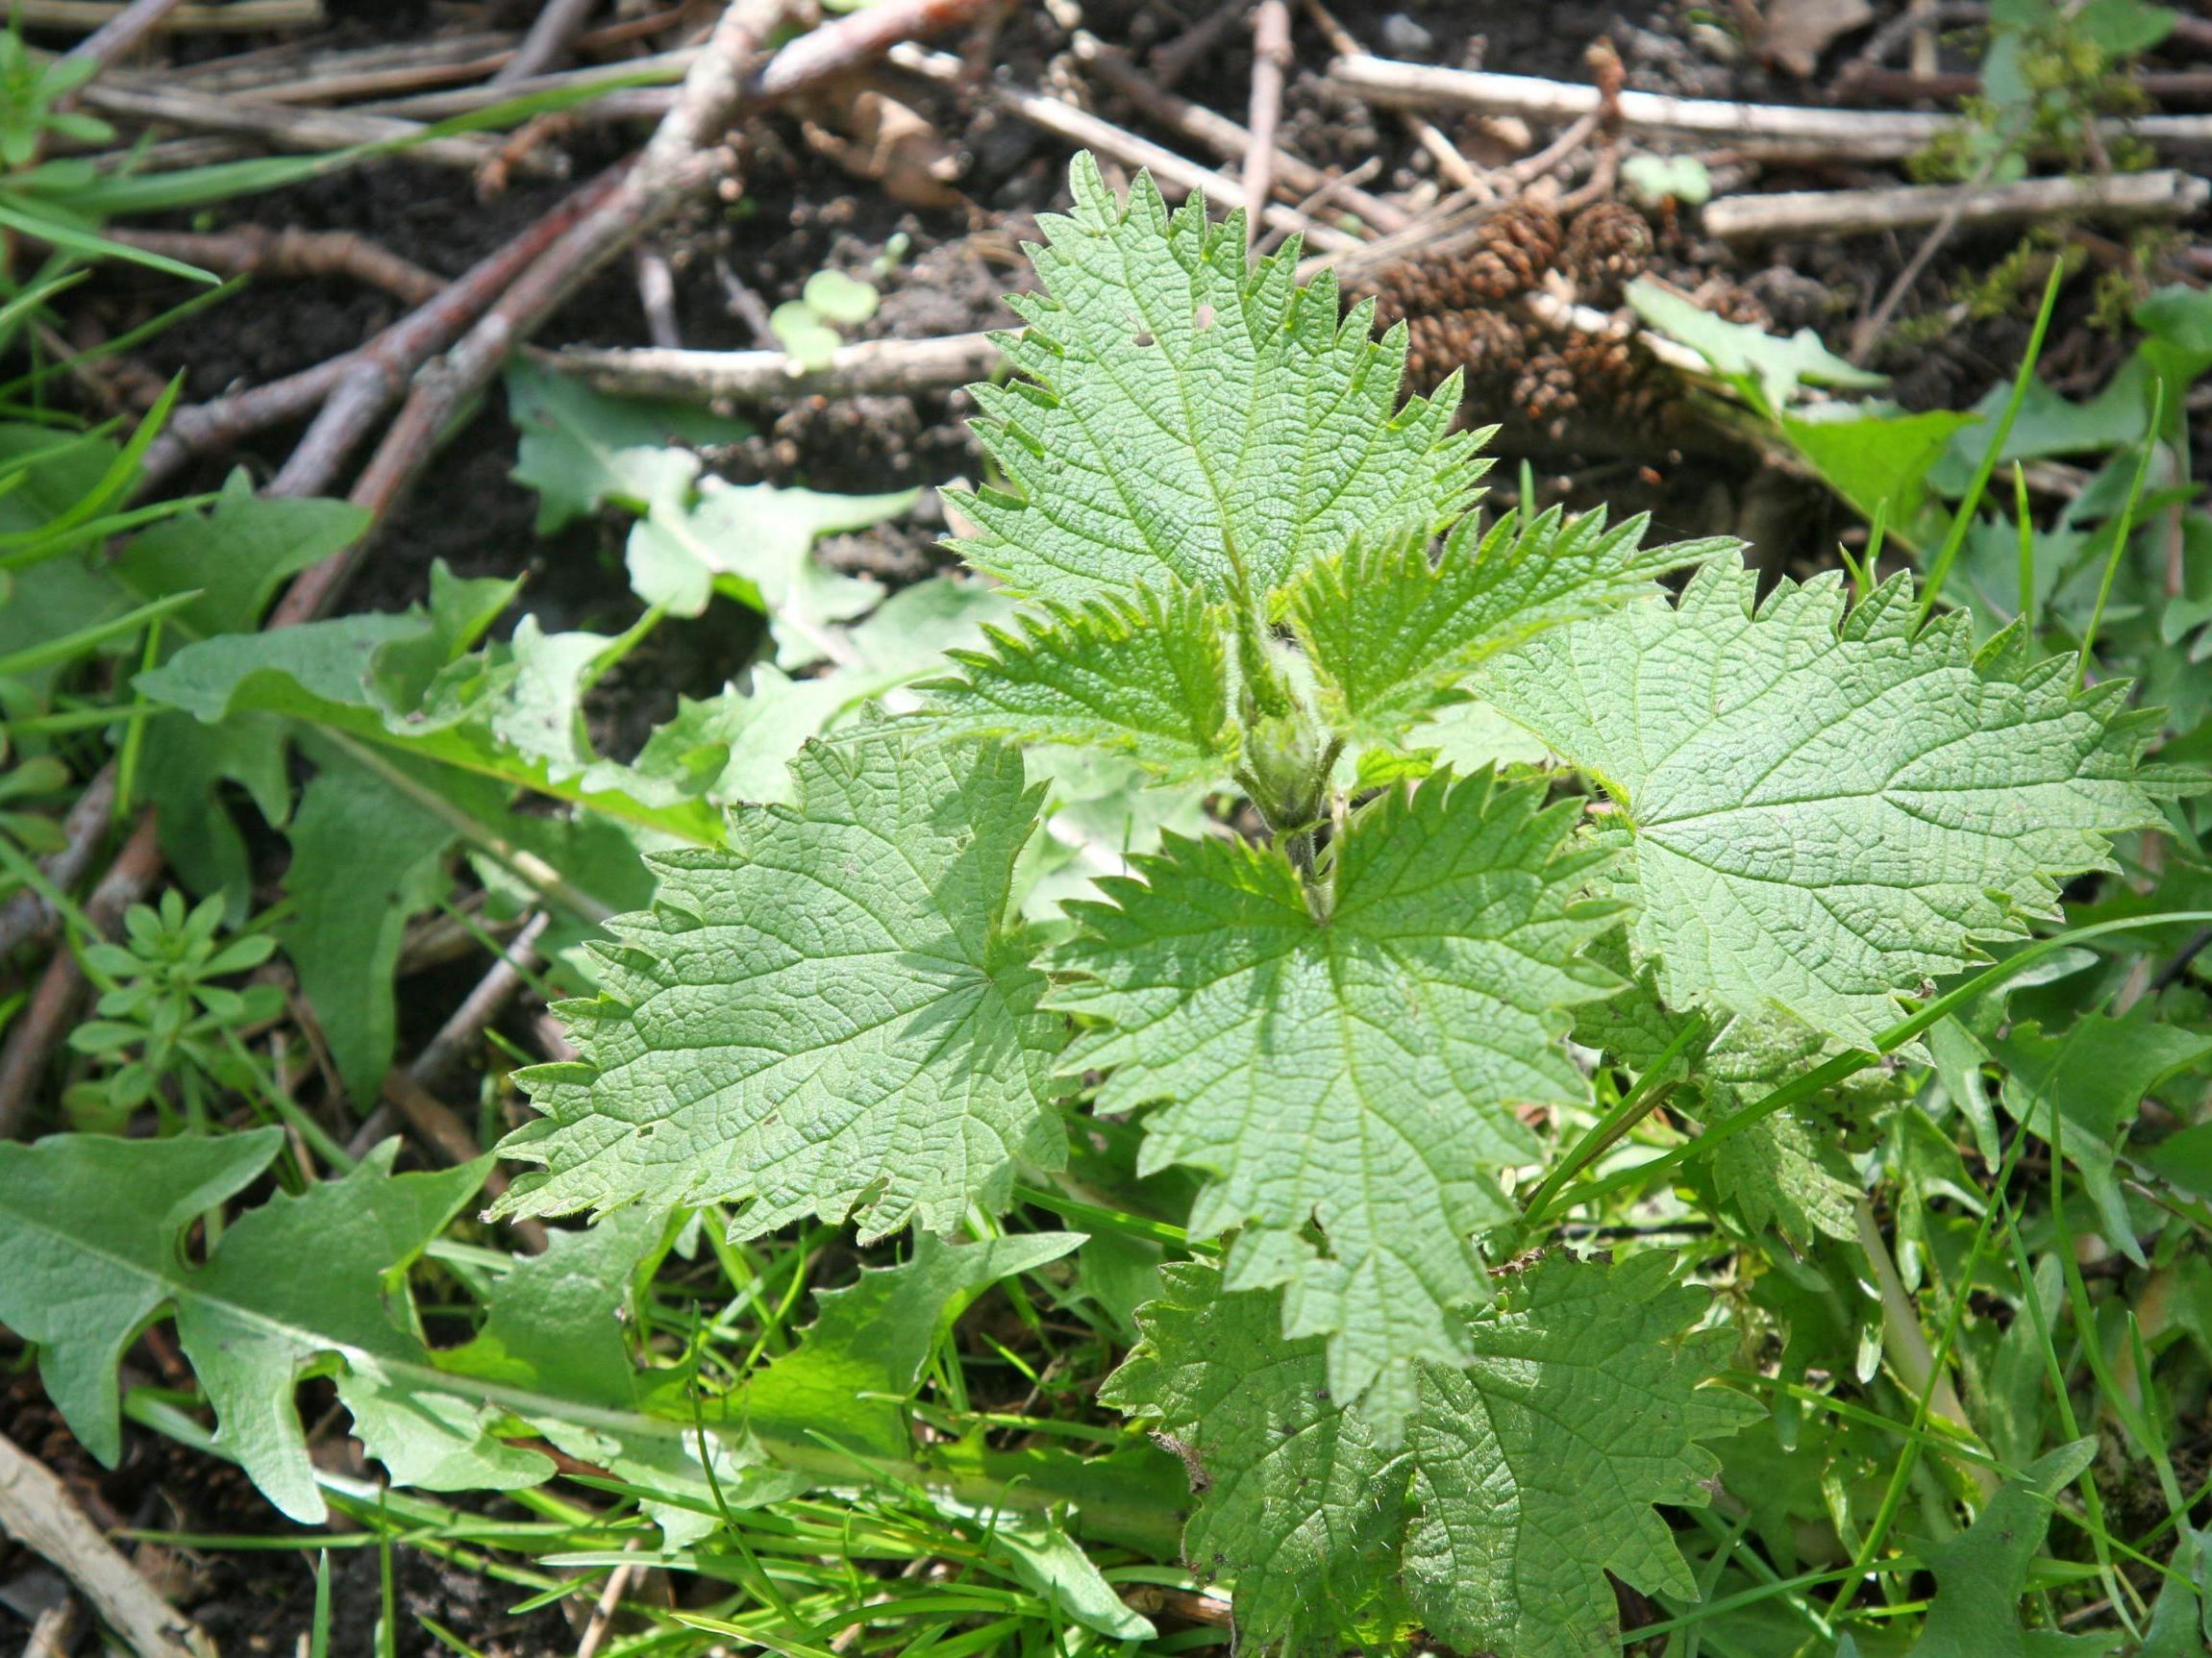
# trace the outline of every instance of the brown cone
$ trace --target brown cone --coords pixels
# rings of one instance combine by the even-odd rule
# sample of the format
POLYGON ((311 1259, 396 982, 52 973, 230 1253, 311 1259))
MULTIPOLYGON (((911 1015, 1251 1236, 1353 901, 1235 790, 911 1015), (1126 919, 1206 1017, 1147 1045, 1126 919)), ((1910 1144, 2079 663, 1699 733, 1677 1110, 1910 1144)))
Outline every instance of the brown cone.
POLYGON ((1567 234, 1560 265, 1577 286, 1578 296, 1585 303, 1609 309, 1619 303, 1624 286, 1648 267, 1653 246, 1653 233, 1640 213, 1625 204, 1601 201, 1578 214, 1567 234))

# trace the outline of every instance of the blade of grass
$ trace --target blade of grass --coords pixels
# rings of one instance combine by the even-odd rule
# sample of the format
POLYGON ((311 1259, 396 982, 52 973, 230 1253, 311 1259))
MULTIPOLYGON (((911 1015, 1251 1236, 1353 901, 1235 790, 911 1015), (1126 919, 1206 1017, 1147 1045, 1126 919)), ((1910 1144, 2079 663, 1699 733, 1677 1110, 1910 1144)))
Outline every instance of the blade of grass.
POLYGON ((2006 402, 1967 489, 1956 507, 1945 538, 1928 568, 1919 614, 1922 625, 1931 613, 1976 513, 2021 408, 2037 363, 2066 269, 2065 260, 2053 264, 2026 350, 2006 402))
POLYGON ((2163 380, 2153 384, 2150 428, 2145 436, 2142 455, 2134 474, 2123 510, 2116 521, 2112 545, 2106 559, 2094 607, 2084 631, 2077 656, 2076 687, 2085 684, 2095 640, 2116 576, 2118 565, 2127 544, 2152 457, 2157 452, 2164 393, 2163 380))

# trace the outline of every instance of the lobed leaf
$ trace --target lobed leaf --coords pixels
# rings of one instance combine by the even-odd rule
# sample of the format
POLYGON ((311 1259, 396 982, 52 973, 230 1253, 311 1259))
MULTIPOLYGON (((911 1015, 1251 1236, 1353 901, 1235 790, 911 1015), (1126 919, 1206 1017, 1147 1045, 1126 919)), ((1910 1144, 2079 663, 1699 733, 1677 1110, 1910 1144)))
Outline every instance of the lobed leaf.
POLYGON ((1465 510, 1484 464, 1474 459, 1478 436, 1451 431, 1459 383, 1396 407, 1407 344, 1402 325, 1375 343, 1371 300, 1341 317, 1333 277, 1296 286, 1297 241, 1248 269, 1243 213, 1211 224, 1198 196, 1171 215, 1148 174, 1118 202, 1086 153, 1070 165, 1074 213, 1042 218, 1046 245, 1030 250, 1045 292, 1010 301, 1029 328, 996 338, 1022 381, 970 387, 982 410, 977 434, 1013 488, 947 494, 976 532, 957 544, 966 559, 1032 597, 1073 602, 1175 579, 1212 602, 1264 595, 1311 561, 1365 538, 1440 531, 1465 510))
POLYGON ((1482 533, 1473 515, 1459 522, 1433 561, 1425 536, 1406 536, 1391 543, 1367 542, 1309 564, 1289 583, 1287 610, 1319 681, 1321 712, 1331 729, 1354 740, 1391 741, 1458 697, 1457 684, 1486 658, 1555 626, 1601 613, 1652 589, 1653 582, 1670 570, 1718 557, 1739 544, 1720 537, 1647 549, 1641 545, 1649 515, 1638 515, 1609 530, 1603 508, 1570 521, 1556 507, 1529 523, 1508 515, 1482 533))
POLYGON ((1272 1297, 1228 1290, 1214 1269, 1187 1264, 1166 1270, 1167 1294, 1139 1314, 1144 1339, 1101 1393, 1105 1401, 1152 1420, 1187 1450, 1201 1500, 1184 1535, 1184 1556, 1203 1576, 1231 1575, 1239 1632, 1247 1642, 1280 1642, 1293 1656, 1336 1651, 1373 1627, 1417 1622, 1443 1647, 1533 1658, 1578 1658, 1613 1649, 1620 1634, 1611 1573, 1639 1588, 1695 1601, 1698 1587, 1653 1503, 1703 1506, 1719 1464, 1701 1442, 1732 1433, 1763 1414, 1753 1400, 1704 1383, 1727 1362, 1730 1334, 1695 1328, 1707 1298, 1672 1283, 1667 1258, 1650 1253, 1617 1265, 1548 1259, 1509 1282, 1493 1308, 1463 1322, 1465 1363, 1420 1365, 1408 1434, 1392 1446, 1333 1396, 1320 1342, 1283 1338, 1272 1297))
POLYGON ((2125 684, 2075 690, 2071 657, 2029 663, 2014 631, 1975 652, 1967 617, 1946 614, 1915 633, 1912 584, 1900 575, 1846 613, 1838 577, 1783 584, 1760 606, 1752 572, 1709 563, 1676 603, 1636 606, 1552 631, 1494 660, 1481 676, 1481 694, 1605 787, 1624 809, 1640 903, 1629 934, 1638 958, 1657 956, 1665 1001, 1762 1016, 1775 1009, 1853 1045, 1870 1046, 1925 979, 1972 965, 1977 941, 2023 935, 2030 919, 2054 915, 2059 879, 2110 866, 2106 836, 2159 820, 2135 770, 2153 715, 2124 710, 2125 684))
POLYGON ((1048 1095, 1059 1024, 1036 1006, 1045 985, 1007 917, 1014 858, 1034 827, 1040 791, 1025 789, 1020 756, 1004 748, 926 746, 888 727, 846 743, 810 742, 791 766, 795 805, 744 809, 732 820, 728 852, 685 851, 650 859, 661 881, 652 908, 609 923, 597 998, 559 1004, 582 1059, 522 1074, 543 1117, 506 1138, 502 1154, 545 1167, 517 1180, 497 1212, 553 1214, 635 1203, 743 1202, 736 1231, 750 1237, 811 1213, 836 1223, 856 1214, 864 1239, 911 1224, 944 1233, 974 1204, 1004 1206, 1017 1163, 1056 1168, 1064 1155, 1063 1128, 1048 1095))
MULTIPOLYGON (((234 1196, 262 1172, 281 1149, 284 1132, 270 1127, 213 1140, 131 1141, 83 1134, 51 1137, 32 1146, 0 1144, 0 1250, 11 1266, 0 1277, 0 1321, 39 1345, 42 1380, 76 1435, 109 1465, 120 1455, 116 1365, 142 1324, 162 1312, 174 1313, 179 1340, 216 1413, 216 1442, 286 1516, 310 1523, 326 1518, 292 1394, 310 1365, 331 1354, 344 1361, 337 1391, 350 1409, 374 1396, 383 1370, 428 1362, 422 1339, 386 1308, 385 1275, 418 1254, 482 1182, 484 1163, 432 1175, 391 1175, 398 1141, 385 1141, 346 1177, 272 1199, 228 1226, 203 1265, 187 1263, 183 1239, 202 1212, 234 1196)), ((387 1425, 402 1462, 421 1446, 396 1419, 387 1425)), ((373 1424, 362 1435, 383 1455, 373 1424)))
POLYGON ((1095 747, 1128 755, 1152 772, 1176 780, 1208 780, 1226 776, 1233 764, 1238 740, 1230 717, 1224 610, 1207 605, 1191 589, 1174 584, 1164 598, 1140 585, 1131 598, 1095 598, 1081 606, 1051 605, 1046 613, 1018 616, 1020 633, 988 627, 993 652, 953 651, 965 675, 924 681, 922 715, 944 733, 1095 747))
POLYGON ((1454 1307, 1483 1299, 1487 1286, 1471 1234, 1513 1216, 1489 1172, 1541 1155, 1515 1106, 1584 1100, 1588 1086, 1562 1048, 1568 1006, 1611 993, 1619 980, 1578 953, 1613 912, 1576 898, 1603 856, 1568 844, 1575 803, 1541 808, 1541 789, 1437 775, 1407 796, 1393 791, 1355 815, 1334 849, 1334 908, 1320 916, 1285 855, 1225 839, 1169 839, 1163 855, 1134 860, 1144 878, 1102 880, 1113 903, 1068 905, 1081 930, 1054 959, 1071 977, 1051 1003, 1100 1023, 1068 1049, 1065 1071, 1108 1070, 1095 1099, 1102 1113, 1167 1101, 1148 1119, 1140 1173, 1181 1162, 1212 1174, 1188 1222, 1201 1238, 1246 1226, 1229 1259, 1232 1288, 1286 1283, 1285 1332, 1328 1335, 1330 1386, 1339 1399, 1360 1401, 1383 1439, 1394 1442, 1411 1406, 1417 1361, 1461 1362, 1467 1351, 1454 1307), (1308 1237, 1318 1219, 1328 1253, 1308 1237))

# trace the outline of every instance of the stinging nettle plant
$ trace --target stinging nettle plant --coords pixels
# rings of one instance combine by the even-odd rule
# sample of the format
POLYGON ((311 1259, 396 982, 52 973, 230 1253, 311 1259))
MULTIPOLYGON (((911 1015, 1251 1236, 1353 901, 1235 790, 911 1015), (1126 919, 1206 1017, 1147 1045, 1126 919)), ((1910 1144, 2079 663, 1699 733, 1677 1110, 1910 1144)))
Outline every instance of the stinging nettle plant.
POLYGON ((1751 1103, 1824 1058, 1897 1048, 1901 1004, 2056 910, 2059 880, 2109 865, 2105 839, 2157 816, 2140 754, 2152 721, 2008 631, 1976 651, 1963 615, 1926 615, 1903 576, 1850 606, 1835 579, 1782 584, 1761 604, 1732 541, 1643 547, 1643 520, 1475 514, 1483 433, 1454 430, 1458 384, 1400 404, 1404 330, 1373 339, 1371 303, 1341 312, 1333 279, 1295 285, 1296 244, 1248 268, 1243 219, 1166 208, 1147 177, 1117 201, 1086 156, 1034 261, 1045 291, 1013 301, 1028 328, 1001 339, 1015 379, 973 389, 1001 484, 956 496, 962 557, 1031 603, 1019 622, 922 689, 919 707, 808 747, 793 764, 792 804, 739 811, 723 849, 662 855, 653 907, 609 924, 596 997, 561 1005, 581 1058, 523 1074, 540 1116, 501 1149, 534 1165, 498 1206, 512 1215, 723 1202, 742 1238, 805 1219, 946 1234, 1062 1169, 1081 1116, 1141 1114, 1144 1173, 1182 1164, 1203 1177, 1187 1231, 1205 1258, 1169 1268, 1106 1402, 1171 1437, 1205 1474, 1184 1545, 1195 1570, 1232 1578, 1241 1636, 1315 1650, 1417 1623, 1450 1647, 1571 1658, 1617 1634, 1612 1575, 1688 1599, 1697 1588, 1653 1503, 1702 1504, 1718 1463, 1702 1444, 1754 1418, 1752 1401, 1715 1382, 1731 1342, 1664 1257, 1525 1260, 1552 1200, 1620 1116, 1564 1152, 1529 1123, 1594 1104, 1568 1036, 1648 1083, 1693 1075, 1709 1110, 1743 1112, 1719 1142, 1715 1184, 1754 1226, 1849 1234, 1853 1189, 1827 1167, 1820 1125, 1751 1103), (1265 833, 1171 837, 1046 929, 1014 909, 1015 861, 1041 811, 1023 746, 1090 746, 1248 801, 1265 833), (1440 767, 1423 726, 1474 697, 1543 741, 1558 769, 1440 767), (1550 1164, 1533 1204, 1511 1187, 1550 1164))

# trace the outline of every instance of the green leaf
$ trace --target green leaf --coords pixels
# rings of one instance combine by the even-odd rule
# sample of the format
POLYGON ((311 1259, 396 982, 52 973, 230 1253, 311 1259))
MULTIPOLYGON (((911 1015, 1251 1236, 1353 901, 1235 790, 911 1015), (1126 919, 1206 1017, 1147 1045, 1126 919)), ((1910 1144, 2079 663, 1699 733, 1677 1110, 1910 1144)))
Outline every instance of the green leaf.
POLYGON ((366 530, 370 515, 348 502, 259 496, 243 467, 231 473, 214 504, 203 511, 176 515, 140 532, 124 547, 115 567, 127 585, 148 598, 196 588, 201 593, 178 618, 192 631, 203 635, 254 631, 277 587, 286 578, 347 547, 366 530))
MULTIPOLYGON (((1774 1229, 1794 1249, 1808 1250, 1820 1235, 1845 1240, 1856 1236, 1854 1205, 1862 1189, 1816 1111, 1779 1111, 1720 1142, 1710 1160, 1715 1188, 1753 1233, 1774 1229)), ((1738 1017, 1724 1023, 1690 1065, 1678 1057, 1671 1070, 1702 1096, 1702 1116, 1713 1125, 1732 1116, 1791 1077, 1842 1052, 1843 1046, 1784 1016, 1738 1017)), ((1682 1033, 1690 1018, 1668 1007, 1659 996, 1656 967, 1648 963, 1624 994, 1578 1010, 1574 1039, 1640 1075, 1654 1066, 1682 1033)), ((1626 939, 1614 934, 1591 949, 1592 957, 1630 977, 1626 939)), ((1855 1100, 1881 1083, 1877 1069, 1846 1085, 1855 1100)))
POLYGON ((1164 598, 1140 585, 1130 599, 1096 598, 1081 606, 1050 604, 1048 613, 1018 616, 1021 632, 987 629, 993 652, 951 652, 965 675, 924 681, 922 714, 947 734, 1094 747, 1128 755, 1150 771, 1173 779, 1215 780, 1227 776, 1234 762, 1237 736, 1230 718, 1224 609, 1208 606, 1191 589, 1176 584, 1164 598))
POLYGON ((2026 1593, 2028 1569, 2048 1531, 2056 1497, 2097 1459, 2097 1441, 2082 1438, 2048 1453, 1997 1492, 1964 1534, 1923 1554, 1936 1580, 1936 1592, 1910 1658, 2027 1658, 2032 1646, 2020 1622, 2019 1602, 2026 1593))
POLYGON ((595 391, 581 381, 516 355, 505 371, 510 416, 521 435, 512 479, 540 494, 535 532, 543 535, 612 500, 637 513, 662 499, 682 500, 700 471, 697 457, 674 445, 680 441, 701 446, 731 445, 750 434, 750 426, 684 403, 613 398, 595 391))
POLYGON ((838 653, 823 641, 828 626, 864 614, 881 601, 883 588, 872 580, 839 575, 813 559, 812 545, 823 534, 869 528, 907 511, 917 493, 910 489, 877 495, 844 496, 768 484, 732 485, 711 478, 702 481, 698 502, 686 507, 661 500, 632 531, 626 553, 632 586, 639 598, 683 618, 700 615, 715 591, 768 615, 779 643, 778 663, 788 669, 838 653))
POLYGON ((1422 719, 1458 699, 1456 685, 1482 660, 1551 627, 1596 614, 1651 590, 1653 581, 1670 570, 1718 557, 1738 545, 1727 537, 1649 549, 1640 546, 1649 515, 1638 515, 1608 532, 1603 508, 1570 521, 1555 507, 1529 524, 1517 514, 1503 518, 1482 534, 1473 516, 1460 521, 1432 563, 1424 537, 1361 547, 1311 563, 1289 584, 1286 606, 1319 681, 1321 711, 1330 728, 1353 740, 1392 742, 1422 719))
POLYGON ((2057 1035, 2046 1035, 2038 1022, 2023 1022, 1986 1044, 1990 1052, 2008 1072, 2000 1097, 2008 1113, 2048 1143, 2052 1139, 2054 1106, 2064 1153, 2074 1163, 2099 1212, 2105 1240, 2139 1266, 2146 1265, 2115 1167, 2118 1149, 2145 1096, 2177 1074, 2212 1059, 2212 1036, 2175 1026, 2089 1014, 2057 1035))
POLYGON ((699 845, 720 840, 717 815, 694 800, 641 801, 625 790, 619 776, 588 762, 571 716, 582 693, 578 677, 608 644, 596 633, 540 635, 534 626, 518 630, 517 639, 459 662, 454 629, 484 620, 480 583, 454 583, 449 611, 363 614, 259 633, 228 634, 194 643, 133 682, 143 694, 214 724, 253 713, 283 715, 446 768, 534 790, 699 845))
POLYGON ((1239 1637, 1255 1644, 1281 1641, 1293 1656, 1338 1651, 1367 1624, 1418 1621, 1440 1646, 1532 1658, 1579 1658, 1613 1650, 1620 1631, 1609 1572, 1643 1590, 1697 1600, 1697 1585, 1652 1503, 1703 1506, 1718 1463, 1700 1442, 1732 1433, 1762 1414, 1749 1398, 1702 1383, 1728 1361, 1730 1332, 1692 1329, 1707 1304, 1703 1292, 1673 1286, 1664 1255, 1643 1254, 1616 1267, 1553 1258, 1510 1280, 1493 1308, 1464 1324, 1465 1366, 1421 1365, 1409 1434, 1390 1448, 1334 1397, 1319 1341, 1283 1339, 1272 1296, 1226 1292, 1213 1270, 1189 1264, 1166 1270, 1167 1296, 1140 1315, 1146 1337, 1101 1395, 1106 1401, 1152 1420, 1185 1449, 1202 1498, 1183 1539, 1194 1571, 1233 1577, 1239 1637))
POLYGON ((822 1433, 871 1455, 899 1459, 910 1449, 911 1436, 901 1402, 917 1389, 929 1359, 952 1324, 974 1298, 999 1279, 1031 1271, 1067 1254, 1085 1241, 1081 1234, 1051 1232, 1006 1237, 956 1249, 925 1233, 916 1240, 914 1258, 899 1266, 863 1272, 857 1281, 842 1289, 816 1292, 817 1317, 796 1349, 755 1373, 745 1385, 745 1408, 817 1423, 822 1433))
POLYGON ((869 1238, 909 1224, 944 1233, 974 1204, 1004 1206, 1017 1161, 1053 1168, 1064 1157, 1063 1128, 1047 1094, 1058 1023, 1036 1009, 1044 986, 1006 913, 1014 857, 1033 828, 1038 792, 1025 790, 1019 755, 999 748, 924 750, 887 729, 852 745, 808 744, 792 767, 797 804, 741 811, 732 822, 728 853, 680 853, 650 860, 662 881, 652 909, 610 923, 611 942, 597 949, 602 994, 559 1007, 583 1059, 523 1074, 543 1118, 507 1138, 505 1154, 547 1166, 515 1181, 500 1213, 558 1213, 633 1203, 746 1202, 735 1228, 749 1237, 812 1213, 836 1223, 853 1213, 869 1238))
POLYGON ((1875 409, 1873 405, 1828 405, 1781 417, 1782 433, 1837 493, 1871 523, 1878 510, 1889 533, 1913 545, 1936 539, 1936 530, 1920 522, 1926 501, 1926 481, 1959 430, 1976 424, 1973 416, 1943 409, 1919 413, 1875 409))
POLYGON ((1628 284, 1625 297, 1646 325, 1703 355, 1717 376, 1755 390, 1769 410, 1778 411, 1794 398, 1801 383, 1866 389, 1885 384, 1885 377, 1860 369, 1828 351, 1811 328, 1802 328, 1785 339, 1758 328, 1724 319, 1647 277, 1628 284))
POLYGON ((2134 777, 2148 718, 2123 709, 2124 683, 2075 691, 2071 657, 2029 663, 2016 631, 1974 653, 1969 619, 1953 612, 1912 635, 1916 605, 1908 578, 1895 578, 1846 615, 1838 576, 1781 585, 1754 610, 1755 576, 1716 563, 1699 572, 1677 605, 1647 604, 1553 631, 1492 662, 1479 689, 1613 795, 1628 825, 1640 906, 1629 934, 1638 959, 1656 955, 1666 1002, 1763 1016, 1777 1007, 1815 1029, 1864 1047, 1896 1017, 1895 998, 1976 961, 1975 941, 2024 935, 2029 919, 2054 915, 2059 878, 2109 866, 2105 836, 2160 819, 2134 777))
POLYGON ((386 1302, 386 1276, 414 1257, 481 1184, 485 1163, 431 1175, 392 1175, 398 1141, 386 1141, 347 1177, 273 1199, 227 1226, 203 1266, 187 1264, 183 1237, 202 1211, 236 1194, 277 1155, 283 1131, 262 1128, 214 1141, 127 1141, 84 1135, 55 1136, 31 1147, 0 1144, 0 1235, 12 1268, 0 1281, 0 1320, 41 1346, 41 1371, 56 1403, 87 1445, 112 1463, 119 1449, 114 1366, 143 1322, 163 1310, 175 1314, 179 1342, 216 1412, 218 1448, 236 1457, 259 1488, 288 1517, 311 1524, 326 1518, 292 1396, 298 1378, 328 1354, 343 1360, 337 1393, 349 1405, 357 1377, 374 1385, 381 1363, 427 1363, 427 1349, 386 1302))
POLYGON ((288 831, 292 853, 285 886, 293 907, 282 929, 282 940, 349 1095, 363 1115, 377 1104, 396 1039, 396 968, 408 923, 442 896, 449 878, 441 861, 456 837, 453 828, 358 767, 338 763, 318 773, 307 785, 288 831))
POLYGON ((1011 487, 947 496, 977 532, 957 545, 965 557, 1030 596, 1074 602, 1176 579, 1213 602, 1264 595, 1315 558, 1340 552, 1355 540, 1442 531, 1466 508, 1480 472, 1475 434, 1451 432, 1459 382, 1396 408, 1406 346, 1403 327, 1372 342, 1373 304, 1364 300, 1341 319, 1332 276, 1297 289, 1295 242, 1247 271, 1242 213, 1210 225, 1197 196, 1171 216, 1149 175, 1139 174, 1126 203, 1115 200, 1087 153, 1071 163, 1074 215, 1046 215, 1034 263, 1046 293, 1010 300, 1029 329, 998 339, 1022 382, 970 387, 982 411, 977 433, 1011 487))
POLYGON ((1472 1233, 1513 1217, 1489 1172, 1541 1155, 1515 1105, 1583 1101, 1588 1087, 1561 1046, 1571 1005, 1611 993, 1619 980, 1578 953, 1613 911, 1574 901, 1604 855, 1566 845, 1576 804, 1540 809, 1541 788, 1437 776, 1407 796, 1395 790, 1358 812, 1333 850, 1332 895, 1324 920, 1284 854, 1222 838, 1168 839, 1163 854, 1133 860, 1144 878, 1102 880, 1113 903, 1068 905, 1082 930, 1054 959, 1074 980, 1056 991, 1053 1004, 1103 1024, 1071 1046, 1063 1068, 1072 1076, 1108 1068, 1094 1107, 1108 1114, 1168 1101, 1148 1120, 1142 1172, 1180 1162, 1213 1174, 1189 1219, 1196 1237, 1245 1226, 1229 1258, 1232 1287, 1289 1284, 1283 1325, 1290 1336, 1329 1333, 1330 1389, 1362 1407, 1390 1442, 1411 1410, 1416 1360, 1461 1361, 1467 1349, 1455 1308, 1488 1292, 1472 1233), (1326 1235, 1326 1256, 1307 1237, 1315 1218, 1326 1235))
POLYGON ((822 270, 809 277, 803 287, 803 301, 807 307, 830 322, 847 325, 865 323, 877 310, 881 295, 874 285, 833 270, 822 270))

